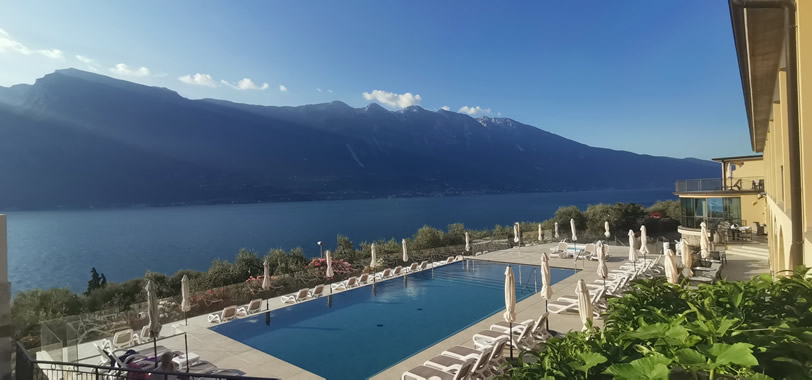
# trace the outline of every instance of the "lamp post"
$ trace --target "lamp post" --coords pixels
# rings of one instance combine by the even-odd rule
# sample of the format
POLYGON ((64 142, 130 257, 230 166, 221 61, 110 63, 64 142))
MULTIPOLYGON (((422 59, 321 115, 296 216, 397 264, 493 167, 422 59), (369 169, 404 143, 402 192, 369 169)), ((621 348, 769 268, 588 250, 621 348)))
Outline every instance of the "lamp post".
POLYGON ((318 241, 317 243, 320 248, 320 258, 323 258, 323 245, 322 241, 318 241))

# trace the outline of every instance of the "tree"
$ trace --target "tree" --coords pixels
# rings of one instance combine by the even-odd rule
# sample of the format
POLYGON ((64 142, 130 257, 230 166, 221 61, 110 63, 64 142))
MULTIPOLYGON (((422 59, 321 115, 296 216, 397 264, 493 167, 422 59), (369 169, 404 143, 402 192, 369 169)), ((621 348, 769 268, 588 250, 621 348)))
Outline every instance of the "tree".
POLYGON ((659 213, 663 217, 670 218, 676 220, 680 220, 681 212, 680 205, 679 201, 673 200, 668 200, 664 201, 660 201, 649 207, 647 211, 650 213, 659 213))
POLYGON ((337 238, 337 247, 335 252, 335 257, 343 259, 352 262, 355 256, 355 252, 352 241, 347 237, 338 233, 337 238))
POLYGON ((570 230, 570 220, 574 219, 577 231, 584 231, 587 227, 587 220, 585 215, 575 206, 568 206, 566 207, 561 207, 554 213, 554 221, 559 223, 559 233, 564 233, 570 230))
POLYGON ((106 285, 107 281, 103 274, 101 276, 98 272, 94 266, 91 270, 91 278, 88 282, 87 290, 85 293, 86 295, 91 293, 94 290, 102 288, 106 285))
POLYGON ((594 205, 589 205, 586 210, 585 214, 587 221, 587 230, 597 235, 601 235, 605 230, 605 222, 609 221, 610 227, 610 231, 617 228, 616 224, 618 219, 617 214, 617 210, 612 205, 604 204, 598 204, 594 205))
POLYGON ((616 226, 611 229, 614 231, 619 231, 638 230, 643 217, 646 216, 646 210, 641 205, 633 203, 618 203, 614 206, 617 217, 616 226))
POLYGON ((459 245, 464 244, 465 240, 465 229, 464 224, 460 223, 456 223, 447 225, 447 232, 445 235, 445 245, 449 246, 454 245, 459 245))
POLYGON ((428 225, 423 225, 417 232, 414 237, 414 244, 417 249, 421 249, 434 248, 443 246, 444 232, 437 229, 428 225))
POLYGON ((263 262, 260 258, 257 252, 243 248, 238 251, 234 264, 238 273, 244 274, 246 278, 253 276, 257 276, 263 273, 264 269, 263 262))
POLYGON ((492 235, 494 239, 506 239, 512 236, 513 231, 511 227, 499 225, 495 225, 492 231, 492 235))

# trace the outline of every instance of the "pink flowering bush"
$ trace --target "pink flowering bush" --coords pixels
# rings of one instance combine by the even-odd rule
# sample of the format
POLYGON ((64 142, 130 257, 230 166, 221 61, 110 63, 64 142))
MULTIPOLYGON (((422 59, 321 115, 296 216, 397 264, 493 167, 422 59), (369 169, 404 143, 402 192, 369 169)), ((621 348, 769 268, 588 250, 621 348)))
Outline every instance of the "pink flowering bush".
MULTIPOLYGON (((314 272, 321 277, 325 277, 326 273, 327 266, 326 259, 322 258, 313 258, 309 264, 305 267, 309 271, 314 272)), ((334 259, 331 263, 334 274, 338 276, 350 273, 353 271, 352 265, 349 263, 341 259, 336 260, 334 259)))

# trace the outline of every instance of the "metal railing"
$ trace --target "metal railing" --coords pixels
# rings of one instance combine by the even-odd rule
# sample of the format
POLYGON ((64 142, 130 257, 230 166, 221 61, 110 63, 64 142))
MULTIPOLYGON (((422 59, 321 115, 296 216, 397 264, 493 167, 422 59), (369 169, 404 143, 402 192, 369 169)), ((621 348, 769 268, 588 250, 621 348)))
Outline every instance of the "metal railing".
POLYGON ((15 380, 145 380, 152 377, 156 380, 171 379, 185 379, 189 380, 200 379, 245 380, 272 380, 268 378, 263 378, 242 376, 231 370, 215 370, 209 373, 179 372, 170 372, 132 368, 116 367, 54 361, 43 361, 32 358, 29 353, 20 343, 16 343, 15 380))
POLYGON ((764 177, 735 177, 731 179, 719 178, 693 179, 675 181, 675 192, 702 192, 725 191, 764 191, 764 177))

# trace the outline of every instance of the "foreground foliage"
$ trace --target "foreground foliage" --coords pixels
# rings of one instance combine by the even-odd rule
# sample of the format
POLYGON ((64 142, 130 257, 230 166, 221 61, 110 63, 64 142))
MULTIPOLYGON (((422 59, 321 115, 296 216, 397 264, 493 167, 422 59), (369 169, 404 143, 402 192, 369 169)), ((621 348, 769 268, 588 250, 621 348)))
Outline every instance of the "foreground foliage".
POLYGON ((541 352, 525 352, 519 365, 510 370, 509 379, 748 379, 812 379, 812 281, 806 278, 809 268, 799 267, 791 275, 774 280, 766 274, 745 282, 722 282, 712 285, 700 285, 696 290, 669 284, 661 279, 637 281, 624 297, 612 299, 603 329, 592 328, 584 332, 571 332, 564 337, 550 339, 541 352))

